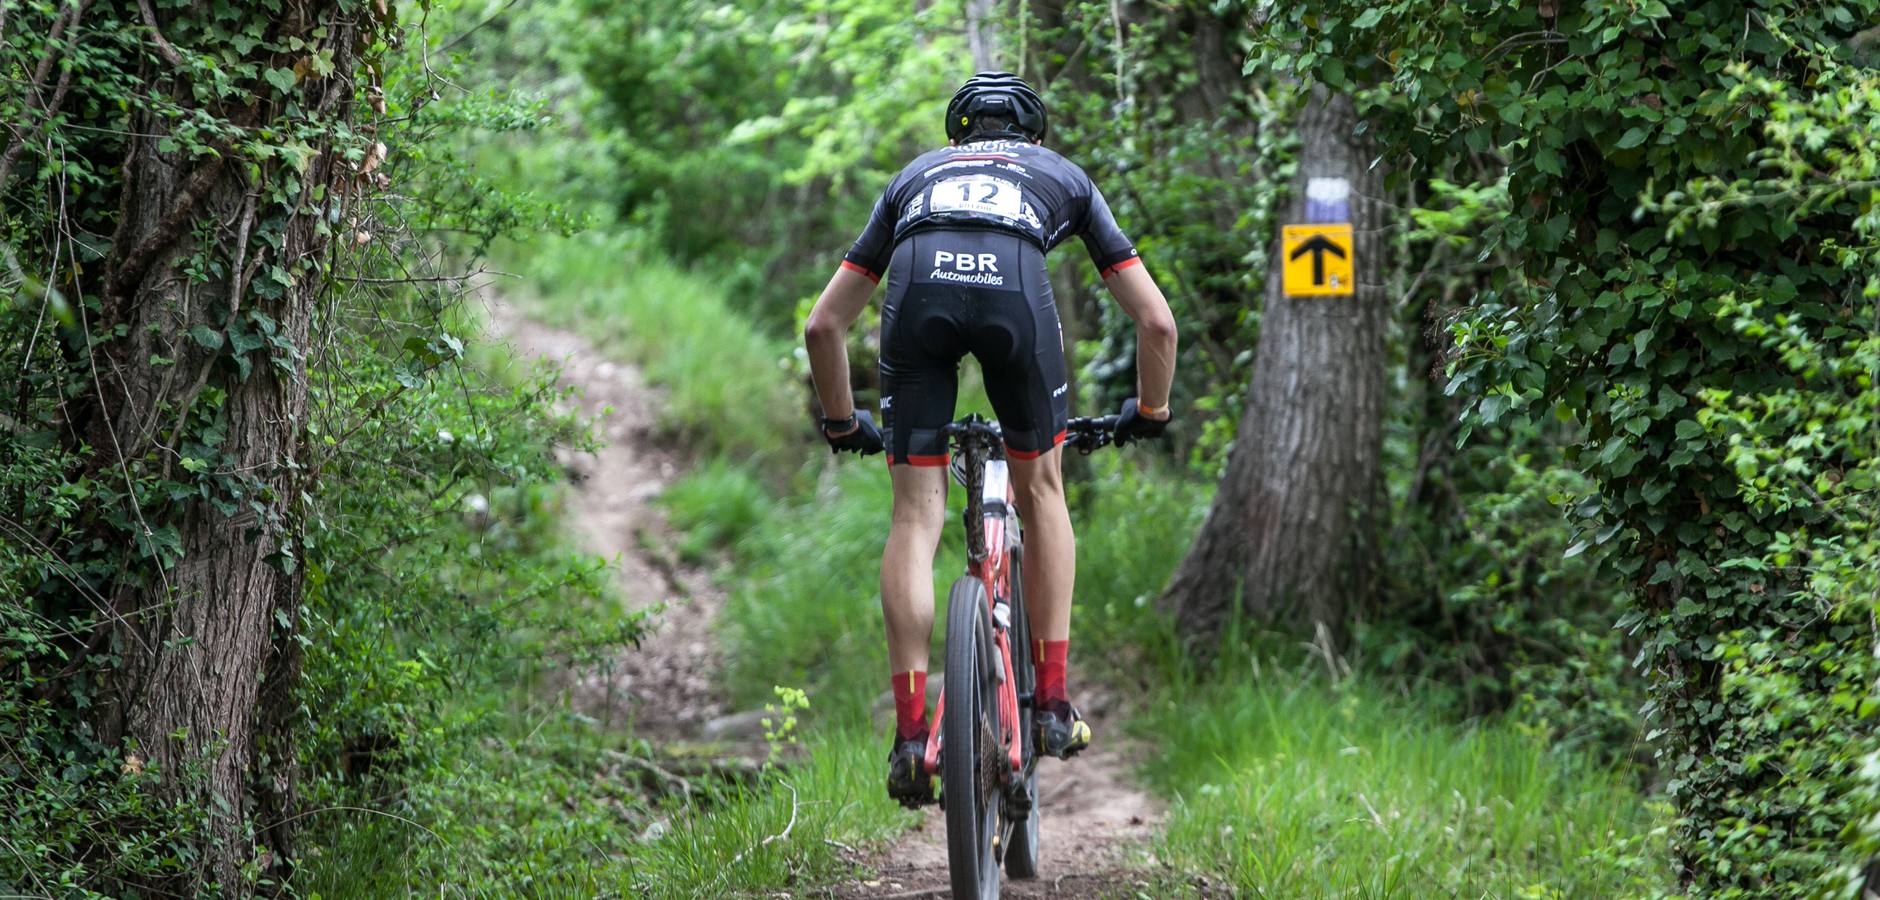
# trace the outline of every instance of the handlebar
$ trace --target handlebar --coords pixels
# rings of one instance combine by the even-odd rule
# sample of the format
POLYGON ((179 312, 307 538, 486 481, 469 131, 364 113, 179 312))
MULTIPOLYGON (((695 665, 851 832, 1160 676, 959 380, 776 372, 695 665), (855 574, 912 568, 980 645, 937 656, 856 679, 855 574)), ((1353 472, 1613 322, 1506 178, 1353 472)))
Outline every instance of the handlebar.
MULTIPOLYGON (((1114 443, 1115 430, 1121 416, 1109 415, 1100 417, 1077 417, 1069 419, 1066 425, 1065 445, 1087 455, 1114 443)), ((970 440, 976 438, 992 443, 1002 443, 1002 432, 997 422, 985 420, 976 415, 970 415, 963 419, 944 426, 942 432, 947 438, 955 440, 970 440)))
POLYGON ((1086 455, 1113 443, 1116 425, 1121 416, 1111 415, 1099 417, 1076 417, 1068 421, 1066 431, 1066 445, 1071 447, 1086 455))

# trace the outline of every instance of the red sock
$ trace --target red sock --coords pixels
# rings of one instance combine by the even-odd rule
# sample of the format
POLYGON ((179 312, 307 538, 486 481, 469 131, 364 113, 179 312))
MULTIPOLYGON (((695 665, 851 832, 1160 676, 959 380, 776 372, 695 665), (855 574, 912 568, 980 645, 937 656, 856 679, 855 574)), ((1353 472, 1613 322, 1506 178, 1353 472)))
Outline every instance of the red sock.
POLYGON ((926 692, 927 671, 908 671, 891 675, 891 680, 896 712, 896 730, 897 740, 903 741, 916 738, 927 732, 925 696, 926 692))
POLYGON ((1055 641, 1035 640, 1034 645, 1034 664, 1036 676, 1036 685, 1034 700, 1036 706, 1041 708, 1047 704, 1068 701, 1066 682, 1067 672, 1068 640, 1055 641))

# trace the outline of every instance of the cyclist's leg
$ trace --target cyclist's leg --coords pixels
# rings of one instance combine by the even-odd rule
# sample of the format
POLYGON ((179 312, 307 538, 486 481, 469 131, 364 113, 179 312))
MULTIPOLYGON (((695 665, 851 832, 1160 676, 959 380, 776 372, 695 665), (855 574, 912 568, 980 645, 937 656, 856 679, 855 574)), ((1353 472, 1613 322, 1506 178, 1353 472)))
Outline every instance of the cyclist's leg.
POLYGON ((894 464, 890 466, 893 495, 892 518, 880 570, 881 598, 887 634, 891 673, 928 671, 929 649, 934 617, 933 557, 944 527, 947 475, 945 467, 894 464))
POLYGON ((916 263, 950 240, 944 231, 913 236, 897 249, 888 273, 889 288, 882 307, 880 368, 882 397, 880 406, 894 498, 891 522, 881 567, 881 593, 892 675, 926 672, 934 613, 933 557, 944 527, 947 450, 942 430, 951 418, 957 392, 957 364, 962 352, 957 325, 957 290, 935 286, 916 263))
POLYGON ((1016 501, 1024 524, 1024 548, 1023 589, 1033 641, 1065 641, 1069 638, 1076 555, 1074 533, 1068 512, 1061 473, 1062 447, 1056 447, 1032 459, 1021 459, 1015 452, 1008 456, 1016 501))

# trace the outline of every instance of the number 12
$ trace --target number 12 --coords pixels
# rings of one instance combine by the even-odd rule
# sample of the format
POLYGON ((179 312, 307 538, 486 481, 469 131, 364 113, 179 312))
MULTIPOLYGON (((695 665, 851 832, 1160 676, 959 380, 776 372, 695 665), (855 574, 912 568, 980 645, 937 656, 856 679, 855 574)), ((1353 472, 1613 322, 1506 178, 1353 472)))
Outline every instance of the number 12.
MULTIPOLYGON (((977 202, 986 203, 992 200, 998 193, 999 189, 997 183, 985 183, 986 192, 977 202)), ((972 186, 969 182, 960 184, 962 196, 960 202, 965 203, 973 202, 970 196, 970 190, 972 186)))

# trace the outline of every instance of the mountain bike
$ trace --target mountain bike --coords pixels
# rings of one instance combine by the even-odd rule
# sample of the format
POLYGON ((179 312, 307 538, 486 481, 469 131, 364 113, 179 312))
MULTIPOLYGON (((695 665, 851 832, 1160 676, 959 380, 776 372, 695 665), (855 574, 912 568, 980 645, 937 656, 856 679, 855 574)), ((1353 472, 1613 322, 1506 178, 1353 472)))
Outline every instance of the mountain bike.
MULTIPOLYGON (((1000 896, 1000 865, 1015 880, 1037 875, 1039 820, 1032 710, 1035 675, 1021 579, 1023 556, 1020 525, 998 423, 971 414, 943 431, 953 451, 952 476, 966 491, 965 527, 968 556, 967 572, 953 583, 948 600, 944 684, 934 712, 941 726, 930 733, 924 759, 926 773, 940 773, 953 897, 991 900, 1000 896)), ((1087 454, 1112 442, 1117 416, 1071 419, 1067 424, 1065 445, 1087 454)))

